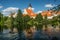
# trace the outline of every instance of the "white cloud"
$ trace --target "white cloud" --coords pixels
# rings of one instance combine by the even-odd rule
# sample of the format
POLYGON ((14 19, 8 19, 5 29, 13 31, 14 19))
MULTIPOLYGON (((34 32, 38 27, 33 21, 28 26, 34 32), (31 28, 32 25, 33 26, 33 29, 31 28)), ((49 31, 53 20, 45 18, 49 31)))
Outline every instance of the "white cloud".
POLYGON ((3 10, 4 12, 9 11, 15 11, 19 9, 14 7, 13 7, 9 7, 3 10))
POLYGON ((37 13, 42 13, 42 11, 38 11, 37 13))
POLYGON ((3 10, 2 9, 2 13, 5 15, 8 15, 12 12, 17 12, 19 8, 13 7, 9 7, 3 10))
POLYGON ((3 6, 0 6, 0 8, 3 8, 3 6))
POLYGON ((57 5, 47 4, 46 3, 45 7, 52 8, 57 5))

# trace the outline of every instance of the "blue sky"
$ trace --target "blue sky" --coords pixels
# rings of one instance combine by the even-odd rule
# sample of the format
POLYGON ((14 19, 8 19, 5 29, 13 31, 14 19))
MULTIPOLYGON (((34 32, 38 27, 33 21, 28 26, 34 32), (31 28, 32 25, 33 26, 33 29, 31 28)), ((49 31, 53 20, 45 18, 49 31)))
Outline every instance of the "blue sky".
POLYGON ((59 4, 60 4, 60 0, 54 0, 56 1, 52 0, 0 0, 0 11, 4 10, 11 7, 14 8, 20 8, 23 12, 23 9, 28 7, 29 3, 31 3, 32 7, 33 7, 35 12, 40 11, 46 10, 51 8, 59 4))

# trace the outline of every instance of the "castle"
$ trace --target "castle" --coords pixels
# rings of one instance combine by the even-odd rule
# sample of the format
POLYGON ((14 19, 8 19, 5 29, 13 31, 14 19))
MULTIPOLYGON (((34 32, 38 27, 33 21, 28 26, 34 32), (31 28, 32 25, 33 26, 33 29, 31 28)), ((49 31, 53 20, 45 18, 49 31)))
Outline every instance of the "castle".
POLYGON ((23 15, 26 16, 27 15, 31 17, 31 18, 35 18, 37 14, 33 12, 33 9, 31 4, 29 4, 29 7, 25 9, 24 10, 23 15))
MULTIPOLYGON (((23 16, 26 16, 27 15, 31 17, 32 18, 34 18, 39 14, 35 13, 34 12, 31 4, 29 4, 28 8, 24 9, 23 16)), ((41 14, 43 17, 47 15, 48 20, 49 19, 52 19, 54 15, 55 16, 56 16, 60 14, 60 10, 58 13, 54 12, 52 11, 54 10, 44 10, 46 11, 42 11, 41 14)), ((12 15, 15 17, 16 15, 17 14, 12 15)))
MULTIPOLYGON (((43 17, 47 15, 48 20, 49 19, 52 19, 54 15, 55 16, 56 16, 60 14, 60 10, 58 13, 54 12, 52 11, 54 10, 44 10, 46 11, 42 11, 41 14, 43 17)), ((37 13, 34 13, 32 7, 31 3, 30 5, 29 3, 29 7, 25 9, 24 10, 23 16, 24 14, 24 16, 28 15, 33 18, 35 18, 37 15, 37 13)))

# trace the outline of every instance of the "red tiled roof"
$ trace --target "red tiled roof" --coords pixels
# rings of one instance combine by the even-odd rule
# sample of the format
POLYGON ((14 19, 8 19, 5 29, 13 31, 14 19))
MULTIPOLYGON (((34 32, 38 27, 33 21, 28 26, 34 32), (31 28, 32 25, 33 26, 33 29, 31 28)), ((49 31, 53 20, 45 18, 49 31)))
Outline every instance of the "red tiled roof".
POLYGON ((27 12, 29 16, 33 16, 33 17, 37 15, 30 9, 26 9, 27 12))
POLYGON ((49 16, 53 16, 52 15, 51 11, 44 11, 40 14, 43 16, 47 16, 45 15, 49 16))

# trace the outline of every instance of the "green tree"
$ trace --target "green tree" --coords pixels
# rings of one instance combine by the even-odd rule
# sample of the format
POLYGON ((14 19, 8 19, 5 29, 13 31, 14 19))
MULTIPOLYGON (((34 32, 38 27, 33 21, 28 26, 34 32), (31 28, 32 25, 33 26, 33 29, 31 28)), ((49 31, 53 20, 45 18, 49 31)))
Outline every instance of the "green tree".
POLYGON ((57 14, 60 10, 60 4, 56 6, 51 9, 53 14, 57 14))
POLYGON ((3 15, 0 11, 0 32, 4 31, 3 30, 3 15))
POLYGON ((23 30, 23 24, 22 26, 23 22, 22 13, 20 9, 19 8, 16 19, 15 22, 16 20, 16 24, 18 31, 19 36, 21 39, 21 34, 23 30))
POLYGON ((54 26, 56 26, 60 27, 60 15, 56 15, 58 16, 53 17, 52 22, 54 26))
POLYGON ((28 22, 28 23, 30 26, 31 27, 32 27, 36 26, 37 22, 35 19, 31 18, 30 19, 28 22))
POLYGON ((11 27, 11 18, 9 16, 6 21, 4 23, 8 28, 9 30, 11 27))
POLYGON ((57 6, 52 8, 53 12, 52 10, 52 14, 54 11, 54 15, 55 13, 57 16, 54 17, 53 18, 54 22, 53 20, 54 23, 52 24, 59 26, 60 26, 60 20, 59 22, 60 18, 60 14, 59 14, 57 15, 58 11, 59 13, 60 11, 60 4, 58 5, 57 6))
POLYGON ((45 15, 43 20, 42 23, 45 28, 45 31, 47 31, 47 26, 49 23, 48 18, 47 20, 47 15, 45 15))
POLYGON ((60 15, 56 16, 58 17, 57 21, 58 19, 58 25, 60 29, 60 15))
POLYGON ((23 23, 24 29, 27 29, 31 26, 27 23, 31 20, 30 16, 26 15, 27 16, 23 16, 23 23))
POLYGON ((35 19, 36 21, 37 26, 36 24, 37 28, 38 29, 42 29, 43 25, 42 22, 43 24, 42 20, 43 22, 43 18, 40 12, 36 17, 35 19))
POLYGON ((54 17, 53 17, 51 25, 54 27, 56 27, 58 25, 57 16, 56 16, 54 17))
POLYGON ((3 29, 7 29, 8 28, 6 24, 4 23, 7 21, 8 17, 7 16, 3 16, 3 22, 4 26, 3 24, 3 29))
POLYGON ((10 16, 11 24, 11 33, 13 33, 14 25, 14 20, 15 22, 13 15, 15 13, 11 13, 11 18, 10 16))

